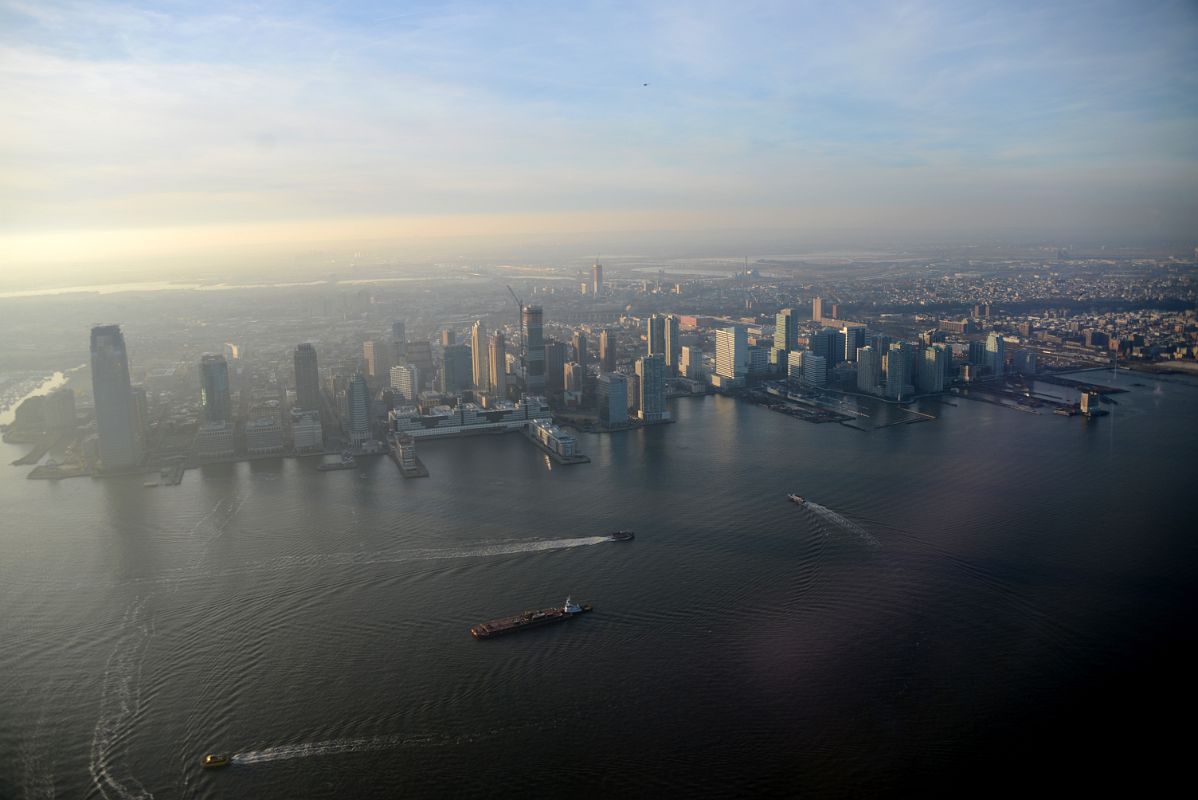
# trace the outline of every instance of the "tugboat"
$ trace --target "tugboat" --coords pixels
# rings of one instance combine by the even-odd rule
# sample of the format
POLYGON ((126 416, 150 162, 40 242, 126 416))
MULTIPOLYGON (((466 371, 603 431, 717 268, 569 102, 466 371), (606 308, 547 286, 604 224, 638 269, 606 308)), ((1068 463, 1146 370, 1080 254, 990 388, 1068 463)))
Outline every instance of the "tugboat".
POLYGON ((623 530, 612 533, 610 537, 612 541, 629 541, 633 540, 635 535, 633 531, 629 530, 623 530))
POLYGON ((788 494, 788 499, 792 502, 801 507, 805 505, 807 501, 802 497, 795 494, 788 494))
POLYGON ((213 769, 228 766, 231 762, 230 756, 218 754, 208 754, 202 759, 201 766, 205 769, 213 769))

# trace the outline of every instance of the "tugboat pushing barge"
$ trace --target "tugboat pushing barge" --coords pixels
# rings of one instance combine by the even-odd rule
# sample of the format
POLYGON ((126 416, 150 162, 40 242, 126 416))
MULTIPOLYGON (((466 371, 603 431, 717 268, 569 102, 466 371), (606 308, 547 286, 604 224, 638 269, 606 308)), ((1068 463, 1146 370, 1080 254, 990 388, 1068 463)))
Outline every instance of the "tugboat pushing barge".
POLYGON ((470 632, 473 637, 480 640, 513 632, 527 628, 565 621, 594 610, 591 604, 575 605, 568 596, 563 606, 525 612, 515 616, 497 619, 475 625, 470 628, 470 632))

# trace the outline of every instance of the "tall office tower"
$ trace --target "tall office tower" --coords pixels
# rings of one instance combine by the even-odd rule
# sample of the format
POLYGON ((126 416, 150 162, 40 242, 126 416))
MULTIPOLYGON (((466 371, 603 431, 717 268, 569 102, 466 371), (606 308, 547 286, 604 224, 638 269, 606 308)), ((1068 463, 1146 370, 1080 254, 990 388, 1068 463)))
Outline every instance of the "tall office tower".
POLYGON ((441 392, 448 394, 460 393, 470 387, 472 380, 471 353, 470 348, 465 345, 450 344, 444 348, 441 376, 441 392))
POLYGON ((888 335, 880 333, 875 333, 867 336, 866 344, 873 347, 878 354, 880 359, 887 353, 892 342, 892 338, 888 335))
POLYGON ((395 348, 380 340, 368 340, 363 343, 363 356, 366 363, 367 375, 372 378, 385 380, 389 375, 390 368, 395 355, 395 348))
POLYGON ((941 392, 944 388, 945 376, 947 372, 947 352, 943 347, 929 346, 923 349, 922 357, 918 364, 917 380, 919 390, 926 393, 931 392, 941 392))
POLYGON ((911 377, 908 370, 907 346, 906 342, 894 342, 890 346, 887 356, 886 396, 901 400, 907 393, 907 388, 911 381, 911 377))
POLYGON ((230 342, 226 342, 224 345, 224 353, 225 357, 228 362, 234 362, 240 359, 240 348, 237 344, 230 342))
POLYGON ((545 386, 548 391, 561 391, 564 387, 564 368, 566 361, 567 345, 563 342, 551 340, 545 344, 545 386))
POLYGON ((639 379, 639 419, 647 422, 663 420, 668 418, 665 401, 665 357, 657 354, 640 357, 636 363, 636 374, 639 379))
POLYGON ((507 391, 507 379, 505 339, 501 332, 496 331, 490 338, 488 348, 488 370, 490 377, 488 392, 498 398, 505 398, 507 391))
POLYGON ((742 381, 748 372, 748 350, 746 330, 738 325, 716 330, 716 344, 715 375, 719 380, 719 385, 731 385, 737 381, 742 381))
POLYGON ((814 297, 812 301, 812 320, 818 322, 823 319, 823 312, 822 297, 814 297))
POLYGON ((592 267, 592 294, 597 297, 603 293, 603 267, 597 260, 592 267))
POLYGON ((628 419, 627 382, 625 376, 614 372, 600 374, 597 383, 597 400, 599 417, 602 422, 609 425, 626 423, 628 419))
POLYGON ((563 368, 563 375, 564 387, 567 392, 573 392, 580 393, 584 390, 585 376, 585 371, 583 367, 580 363, 575 361, 566 363, 563 368))
POLYGON ((124 338, 119 325, 97 325, 91 329, 90 351, 96 423, 99 436, 99 453, 102 467, 109 470, 136 466, 141 460, 140 440, 137 433, 136 415, 130 381, 128 361, 124 338))
POLYGON ((787 308, 777 312, 775 319, 774 349, 789 352, 797 349, 798 327, 798 319, 793 309, 787 308))
POLYGON ((626 385, 626 406, 630 417, 635 415, 639 415, 640 405, 640 379, 637 374, 625 375, 626 385))
POLYGON ((830 370, 835 362, 834 354, 836 345, 835 338, 835 331, 830 328, 825 328, 809 337, 809 351, 824 359, 825 369, 830 370))
POLYGON ((296 346, 294 354, 294 374, 296 394, 296 407, 305 410, 321 410, 321 393, 316 351, 311 343, 302 343, 296 346))
POLYGON ((972 365, 976 365, 980 366, 986 364, 987 359, 986 352, 986 346, 984 342, 974 340, 969 342, 968 349, 968 363, 972 365))
POLYGON ((647 346, 646 353, 650 355, 665 353, 665 320, 664 316, 657 314, 652 314, 648 321, 647 330, 647 346))
POLYGON ((419 371, 420 389, 425 388, 431 378, 434 366, 431 343, 425 340, 416 340, 407 343, 407 355, 406 362, 415 366, 419 371))
POLYGON ((665 317, 664 328, 665 350, 665 365, 668 374, 673 376, 679 374, 681 354, 681 345, 679 320, 676 315, 670 314, 665 317))
POLYGON ((537 305, 525 305, 522 310, 522 326, 523 330, 525 387, 529 394, 538 394, 545 389, 545 354, 543 334, 543 314, 542 307, 537 305))
POLYGON ((440 333, 440 340, 442 347, 447 347, 455 345, 456 341, 456 335, 453 329, 445 328, 440 333))
POLYGON ((588 345, 587 336, 585 332, 581 330, 575 330, 572 336, 572 344, 574 351, 574 360, 581 365, 585 369, 588 363, 588 345))
POLYGON ((986 364, 990 369, 991 373, 997 376, 1001 376, 1005 374, 1005 342, 1001 334, 997 333, 991 333, 987 338, 985 346, 987 358, 986 364))
POLYGON ((229 422, 233 419, 228 366, 224 356, 216 354, 204 354, 201 360, 201 384, 204 419, 209 422, 229 422))
POLYGON ((802 360, 803 370, 803 382, 813 386, 822 386, 826 385, 828 372, 827 360, 822 356, 809 352, 804 355, 802 360))
POLYGON ((412 402, 417 400, 419 393, 419 369, 414 365, 408 364, 392 367, 390 371, 390 385, 405 401, 412 402))
POLYGON ((370 393, 365 377, 359 372, 353 376, 349 383, 348 390, 347 416, 345 428, 349 438, 350 446, 355 449, 361 448, 369 438, 369 417, 370 393))
POLYGON ((682 376, 689 379, 696 379, 700 378, 702 370, 702 352, 700 348, 689 346, 681 347, 680 364, 679 370, 682 376))
POLYGON ((602 372, 615 372, 616 366, 616 334, 610 330, 605 329, 601 332, 599 343, 600 366, 602 372))
POLYGON ((391 330, 391 341, 397 343, 404 343, 407 341, 406 334, 406 327, 404 321, 396 321, 392 323, 391 330))
POLYGON ((879 389, 881 378, 881 361, 878 351, 871 346, 866 346, 858 349, 856 354, 857 368, 857 388, 862 391, 876 393, 879 389))
POLYGON ((844 348, 842 356, 842 360, 855 363, 856 359, 857 350, 865 346, 865 329, 860 327, 847 327, 841 328, 841 333, 844 338, 844 348))
POLYGON ((477 320, 471 328, 472 376, 474 386, 481 392, 488 392, 490 384, 490 374, 488 358, 488 345, 482 327, 482 320, 477 320))

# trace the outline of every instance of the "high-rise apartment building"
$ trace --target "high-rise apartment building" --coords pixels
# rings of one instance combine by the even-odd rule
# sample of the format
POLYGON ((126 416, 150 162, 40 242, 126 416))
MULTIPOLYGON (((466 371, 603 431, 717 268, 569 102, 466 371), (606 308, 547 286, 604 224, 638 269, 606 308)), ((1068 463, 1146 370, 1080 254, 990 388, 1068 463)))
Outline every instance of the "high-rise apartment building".
POLYGON ((844 341, 842 360, 849 362, 855 362, 858 349, 865 347, 865 329, 861 327, 851 327, 847 326, 841 329, 840 333, 844 341))
POLYGON ((702 373, 702 352, 700 348, 691 346, 683 346, 681 350, 679 372, 683 377, 694 380, 700 378, 702 373))
POLYGON ((404 401, 413 402, 417 400, 419 395, 419 370, 414 364, 392 366, 390 373, 390 386, 404 401))
POLYGON ((881 380, 881 361, 878 351, 871 346, 859 347, 856 354, 857 368, 857 388, 862 391, 872 393, 877 393, 879 389, 881 380))
POLYGON ((658 421, 668 418, 665 402, 665 356, 656 354, 641 357, 636 363, 636 374, 639 379, 639 419, 648 422, 658 421))
POLYGON ((787 308, 777 312, 775 319, 774 349, 788 352, 796 350, 798 346, 798 318, 793 309, 787 308))
POLYGON ((504 335, 500 332, 496 331, 490 338, 488 346, 488 372, 490 376, 490 381, 487 392, 499 398, 505 398, 507 390, 506 349, 504 335))
POLYGON ((993 375, 1002 376, 1005 374, 1005 340, 1001 334, 995 332, 988 335, 986 342, 987 365, 993 375))
POLYGON ((608 425, 615 425, 624 424, 628 422, 627 382, 624 375, 612 372, 600 374, 597 383, 597 402, 600 421, 608 425))
POLYGON ((202 401, 204 419, 209 422, 230 422, 233 418, 228 366, 225 356, 216 354, 206 354, 202 356, 200 368, 202 401))
POLYGON ((721 388, 743 384, 744 379, 748 372, 748 347, 746 330, 740 326, 733 326, 717 330, 715 336, 716 346, 714 383, 721 388))
POLYGON ((346 422, 346 430, 351 448, 360 449, 370 437, 369 417, 370 393, 365 377, 359 372, 350 380, 348 388, 348 412, 346 422))
POLYGON ((99 445, 100 462, 103 469, 110 470, 135 466, 141 461, 141 445, 130 379, 125 341, 119 325, 99 325, 92 328, 90 348, 94 403, 99 445))
POLYGON ((305 410, 321 411, 321 393, 316 351, 311 343, 302 343, 296 346, 294 354, 294 373, 296 396, 296 407, 305 410))
POLYGON ((943 346, 932 345, 924 348, 919 364, 917 377, 919 391, 927 393, 943 392, 948 368, 948 350, 943 346))
POLYGON ((670 314, 665 317, 664 323, 665 365, 667 374, 672 376, 679 375, 681 355, 680 320, 675 314, 670 314))
POLYGON ((886 396, 900 400, 910 395, 911 375, 909 369, 909 360, 906 353, 909 348, 906 342, 893 342, 887 354, 886 396))
POLYGON ((456 344, 456 335, 453 329, 446 328, 440 331, 440 342, 443 347, 448 347, 456 344))
POLYGON ((585 379, 585 371, 582 365, 577 362, 567 362, 563 368, 563 373, 564 387, 567 392, 581 393, 584 389, 585 379))
POLYGON ((599 342, 600 364, 601 371, 607 373, 615 372, 616 368, 616 333, 605 328, 601 333, 599 342))
POLYGON ((441 375, 441 392, 448 394, 453 394, 465 391, 472 384, 471 349, 465 345, 450 344, 444 348, 441 375))
POLYGON ((548 391, 561 391, 564 387, 564 367, 566 363, 567 345, 563 342, 551 340, 545 343, 545 386, 548 391))
POLYGON ((809 352, 804 355, 802 360, 803 382, 812 386, 821 387, 826 385, 828 373, 827 360, 822 356, 809 352))
POLYGON ((602 295, 604 287, 603 282, 603 267, 597 260, 592 267, 592 294, 597 297, 602 295))
POLYGON ((433 374, 434 366, 431 344, 428 340, 414 340, 407 343, 406 361, 401 363, 410 363, 419 370, 420 389, 426 388, 433 374))
POLYGON ((572 336, 572 344, 574 352, 574 360, 581 365, 585 369, 588 363, 588 342, 586 333, 581 330, 575 330, 572 336))
POLYGON ((812 301, 812 320, 818 322, 823 319, 823 305, 821 297, 814 297, 812 301))
POLYGON ((368 340, 363 343, 363 355, 366 365, 366 372, 369 377, 377 379, 387 379, 395 353, 395 348, 382 340, 368 340))
POLYGON ((471 328, 472 378, 475 387, 482 392, 488 392, 490 385, 490 374, 488 358, 488 346, 482 326, 482 320, 477 320, 471 328))
POLYGON ((543 311, 540 305, 527 305, 522 307, 522 321, 524 352, 524 376, 526 390, 531 394, 537 394, 545 390, 545 354, 543 332, 543 311))
POLYGON ((646 353, 650 355, 665 353, 665 319, 664 315, 654 314, 649 317, 647 328, 647 346, 646 353))

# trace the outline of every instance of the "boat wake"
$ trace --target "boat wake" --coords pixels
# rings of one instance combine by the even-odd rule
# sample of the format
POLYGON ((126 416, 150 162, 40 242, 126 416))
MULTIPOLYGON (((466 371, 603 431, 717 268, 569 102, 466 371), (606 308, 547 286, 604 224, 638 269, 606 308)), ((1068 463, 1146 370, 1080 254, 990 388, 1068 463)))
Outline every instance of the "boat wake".
POLYGON ((880 546, 879 540, 859 525, 853 522, 837 512, 809 500, 807 500, 804 506, 823 518, 847 531, 856 535, 871 546, 880 546))
POLYGON ((404 743, 403 737, 392 736, 357 739, 348 739, 286 745, 234 754, 231 763, 238 765, 252 765, 294 759, 354 752, 365 752, 392 748, 404 743))
POLYGON ((90 753, 89 772, 98 791, 105 798, 120 798, 124 800, 152 797, 151 793, 132 776, 125 765, 116 761, 114 751, 127 735, 140 709, 140 678, 153 628, 145 613, 146 597, 130 603, 121 623, 122 632, 106 665, 103 677, 99 719, 94 730, 90 753))
POLYGON ((411 549, 371 552, 338 553, 306 556, 289 557, 273 562, 272 566, 281 567, 331 565, 353 566, 452 559, 479 558, 525 553, 544 552, 596 545, 613 541, 610 536, 600 536, 539 540, 502 541, 489 544, 458 548, 422 549, 411 549))

